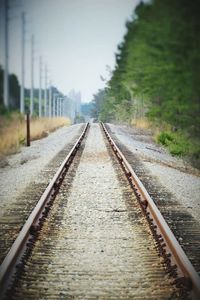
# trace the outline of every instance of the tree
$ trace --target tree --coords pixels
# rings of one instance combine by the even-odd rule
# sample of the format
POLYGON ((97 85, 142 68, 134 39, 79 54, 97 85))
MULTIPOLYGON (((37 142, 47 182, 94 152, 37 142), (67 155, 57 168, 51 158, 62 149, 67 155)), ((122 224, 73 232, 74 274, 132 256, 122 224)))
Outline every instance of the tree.
POLYGON ((142 107, 144 112, 148 106, 147 116, 155 121, 161 122, 166 122, 187 132, 191 135, 197 135, 200 124, 200 34, 200 19, 199 15, 200 7, 200 0, 196 0, 189 2, 186 0, 155 0, 149 3, 145 3, 141 2, 137 7, 131 19, 126 25, 127 31, 122 42, 118 47, 116 58, 116 65, 111 78, 108 84, 107 95, 102 104, 100 115, 106 110, 106 115, 116 119, 125 119, 130 120, 136 112, 142 112, 136 107, 142 107))
POLYGON ((9 75, 9 85, 10 95, 10 99, 9 104, 11 109, 19 110, 20 104, 20 87, 17 76, 13 74, 9 75))
MULTIPOLYGON (((9 96, 10 94, 9 101, 9 109, 13 110, 13 109, 17 110, 15 109, 19 110, 20 102, 20 88, 17 76, 14 74, 10 74, 9 77, 9 92, 10 90, 9 96)), ((3 72, 4 72, 2 67, 0 65, 0 110, 2 114, 5 111, 3 97, 3 76, 4 78, 3 72)))

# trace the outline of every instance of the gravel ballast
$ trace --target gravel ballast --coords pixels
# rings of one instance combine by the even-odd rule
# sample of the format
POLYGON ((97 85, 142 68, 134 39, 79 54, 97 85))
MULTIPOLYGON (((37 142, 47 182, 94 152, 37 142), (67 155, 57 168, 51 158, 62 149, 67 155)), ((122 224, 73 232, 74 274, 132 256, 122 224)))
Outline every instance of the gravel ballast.
POLYGON ((140 159, 143 164, 157 181, 169 191, 181 205, 183 205, 188 212, 200 223, 200 201, 199 197, 200 193, 200 178, 198 170, 191 167, 181 159, 172 156, 162 147, 156 144, 149 133, 138 129, 124 126, 119 126, 111 124, 108 124, 112 134, 134 154, 140 159))
POLYGON ((37 178, 40 172, 58 153, 64 147, 71 142, 73 138, 77 135, 81 126, 80 124, 79 124, 68 127, 64 127, 59 129, 52 133, 47 137, 40 140, 35 141, 31 142, 31 147, 22 147, 21 152, 7 157, 6 159, 7 163, 4 167, 0 168, 0 216, 3 215, 12 202, 14 202, 28 185, 32 182, 36 180, 42 180, 41 178, 37 178))
POLYGON ((160 258, 158 256, 155 245, 146 222, 135 197, 118 163, 113 159, 107 147, 99 125, 93 123, 89 130, 82 155, 70 188, 68 184, 69 178, 67 173, 48 219, 44 225, 30 259, 26 264, 25 273, 16 291, 15 299, 122 299, 133 299, 137 300, 146 299, 179 299, 179 292, 166 274, 160 258))

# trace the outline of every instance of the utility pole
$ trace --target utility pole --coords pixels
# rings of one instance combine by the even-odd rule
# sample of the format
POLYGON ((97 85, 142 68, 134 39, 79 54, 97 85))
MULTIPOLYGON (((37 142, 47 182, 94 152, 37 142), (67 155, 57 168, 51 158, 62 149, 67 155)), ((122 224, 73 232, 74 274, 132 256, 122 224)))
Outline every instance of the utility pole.
POLYGON ((58 107, 59 101, 59 97, 57 95, 56 100, 56 117, 58 117, 58 107))
POLYGON ((63 116, 63 112, 64 104, 64 97, 62 97, 61 100, 61 116, 63 116))
POLYGON ((59 97, 57 97, 56 100, 56 115, 58 118, 59 114, 59 97))
POLYGON ((62 108, 62 116, 64 116, 64 104, 66 97, 63 97, 62 108))
POLYGON ((62 98, 60 98, 60 108, 59 115, 61 118, 62 114, 62 98))
POLYGON ((44 115, 46 118, 47 114, 47 65, 45 65, 45 83, 44 98, 44 115))
POLYGON ((4 86, 3 95, 4 101, 4 105, 7 109, 9 106, 9 62, 8 64, 9 56, 9 49, 8 24, 9 20, 8 18, 9 2, 8 0, 4 0, 4 7, 5 11, 4 18, 4 55, 4 59, 5 63, 4 68, 4 86))
POLYGON ((56 95, 54 92, 53 97, 53 115, 52 113, 53 117, 55 117, 55 109, 56 99, 56 95))
POLYGON ((64 115, 64 100, 65 98, 63 96, 62 103, 62 118, 64 115))
POLYGON ((57 102, 58 100, 57 106, 58 108, 57 113, 57 117, 60 117, 60 97, 58 97, 57 102))
POLYGON ((49 97, 49 102, 48 100, 49 104, 49 118, 53 117, 52 116, 52 85, 51 87, 52 82, 50 80, 49 85, 49 95, 48 93, 49 97))
POLYGON ((25 69, 25 12, 22 12, 21 17, 22 28, 20 29, 22 30, 21 35, 22 33, 21 42, 21 79, 20 96, 20 111, 23 115, 25 109, 24 102, 24 87, 25 69))
POLYGON ((32 35, 31 40, 31 87, 30 104, 30 114, 32 117, 34 110, 34 35, 32 35))
POLYGON ((29 146, 30 146, 30 120, 29 111, 26 115, 26 145, 29 146))
POLYGON ((39 117, 43 116, 42 115, 42 58, 40 55, 39 62, 39 117))

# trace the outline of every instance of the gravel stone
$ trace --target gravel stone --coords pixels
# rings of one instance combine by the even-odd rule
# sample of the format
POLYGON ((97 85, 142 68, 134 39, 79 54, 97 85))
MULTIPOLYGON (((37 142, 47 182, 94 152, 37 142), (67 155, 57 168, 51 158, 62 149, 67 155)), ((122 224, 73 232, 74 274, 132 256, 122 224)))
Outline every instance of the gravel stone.
POLYGON ((156 176, 162 185, 166 187, 172 194, 174 194, 179 203, 180 203, 185 207, 187 211, 189 211, 194 218, 200 223, 200 178, 194 175, 188 174, 175 169, 165 167, 158 164, 145 162, 144 165, 150 170, 152 174, 156 176))
POLYGON ((189 166, 186 162, 179 158, 174 157, 169 154, 166 149, 156 144, 153 141, 150 134, 142 132, 136 129, 129 128, 125 126, 119 126, 111 124, 108 124, 112 134, 133 153, 139 157, 144 165, 156 179, 162 185, 173 194, 180 204, 184 206, 187 211, 200 223, 200 175, 199 171, 189 166))
POLYGON ((22 277, 21 283, 16 289, 15 299, 62 299, 100 299, 173 299, 179 299, 178 291, 167 276, 158 254, 148 226, 130 186, 118 163, 109 154, 99 125, 92 123, 78 167, 73 171, 75 176, 69 189, 69 173, 66 177, 47 221, 42 228, 39 239, 36 244, 31 257, 26 266, 26 272, 22 277))
POLYGON ((64 146, 71 141, 73 137, 77 134, 79 129, 81 125, 77 124, 69 127, 63 127, 52 133, 48 137, 32 142, 30 147, 22 147, 21 152, 13 155, 8 156, 6 159, 6 165, 2 168, 0 166, 0 217, 8 209, 11 203, 15 201, 20 194, 29 184, 35 180, 38 181, 37 175, 64 146))
POLYGON ((1 154, 0 155, 0 168, 3 168, 9 165, 8 159, 6 158, 7 157, 1 154))

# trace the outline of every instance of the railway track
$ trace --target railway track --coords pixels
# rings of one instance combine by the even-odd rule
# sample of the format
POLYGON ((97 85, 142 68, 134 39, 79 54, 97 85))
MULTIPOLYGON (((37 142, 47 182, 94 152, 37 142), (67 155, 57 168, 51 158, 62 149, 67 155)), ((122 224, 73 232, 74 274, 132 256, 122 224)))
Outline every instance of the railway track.
MULTIPOLYGON (((78 131, 74 135, 72 139, 70 135, 66 135, 66 144, 62 150, 54 157, 34 179, 28 187, 21 193, 16 197, 14 196, 15 200, 13 201, 8 200, 9 205, 7 205, 7 209, 3 208, 0 214, 0 265, 2 262, 17 236, 21 228, 25 222, 45 190, 47 186, 55 174, 55 170, 57 170, 65 158, 72 148, 74 144, 82 132, 85 125, 81 125, 78 131)), ((13 186, 10 184, 11 188, 13 186)))
POLYGON ((87 126, 52 180, 25 224, 2 264, 0 274, 2 298, 13 299, 92 299, 96 298, 107 299, 186 299, 190 297, 198 297, 200 290, 200 284, 199 277, 141 183, 126 160, 109 135, 104 125, 105 137, 98 124, 93 124, 85 141, 87 126))
MULTIPOLYGON (((124 154, 137 175, 142 182, 145 187, 167 222, 168 223, 176 238, 187 255, 198 274, 200 277, 200 228, 199 224, 175 197, 163 186, 156 179, 145 166, 140 158, 128 149, 126 145, 120 142, 120 140, 116 137, 115 132, 107 123, 106 127, 108 131, 115 143, 118 147, 124 154)), ((188 190, 191 190, 190 185, 188 182, 188 190)), ((191 198, 193 197, 192 190, 191 191, 191 198)))

